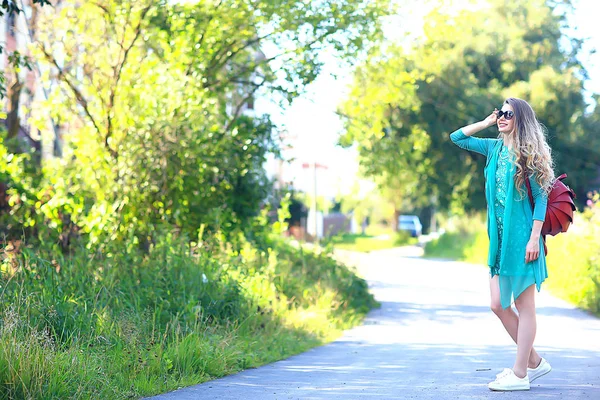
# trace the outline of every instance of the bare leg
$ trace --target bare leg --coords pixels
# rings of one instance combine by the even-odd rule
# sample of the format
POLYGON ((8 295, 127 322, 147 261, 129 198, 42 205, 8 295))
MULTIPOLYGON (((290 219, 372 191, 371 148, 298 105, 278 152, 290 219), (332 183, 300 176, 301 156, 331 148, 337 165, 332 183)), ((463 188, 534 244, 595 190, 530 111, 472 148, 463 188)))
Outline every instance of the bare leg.
MULTIPOLYGON (((503 309, 500 303, 500 295, 498 277, 497 275, 490 279, 491 305, 492 311, 496 314, 515 343, 518 343, 518 337, 519 317, 511 307, 503 309)), ((536 368, 541 361, 541 358, 536 351, 532 347, 528 360, 528 368, 536 368)))
POLYGON ((516 375, 521 378, 527 376, 527 367, 536 333, 536 321, 535 298, 535 285, 531 285, 521 293, 515 301, 515 304, 519 313, 519 321, 517 337, 517 354, 513 370, 516 375))

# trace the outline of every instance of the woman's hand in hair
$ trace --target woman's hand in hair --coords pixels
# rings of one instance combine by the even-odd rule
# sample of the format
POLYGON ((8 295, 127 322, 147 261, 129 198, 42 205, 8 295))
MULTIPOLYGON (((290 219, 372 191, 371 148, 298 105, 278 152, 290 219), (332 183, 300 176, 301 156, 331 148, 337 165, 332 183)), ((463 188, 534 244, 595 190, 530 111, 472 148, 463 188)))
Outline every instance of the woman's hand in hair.
POLYGON ((484 122, 486 125, 486 127, 490 127, 496 124, 497 120, 497 112, 498 112, 497 108, 495 108, 493 113, 492 113, 487 117, 485 118, 484 122))

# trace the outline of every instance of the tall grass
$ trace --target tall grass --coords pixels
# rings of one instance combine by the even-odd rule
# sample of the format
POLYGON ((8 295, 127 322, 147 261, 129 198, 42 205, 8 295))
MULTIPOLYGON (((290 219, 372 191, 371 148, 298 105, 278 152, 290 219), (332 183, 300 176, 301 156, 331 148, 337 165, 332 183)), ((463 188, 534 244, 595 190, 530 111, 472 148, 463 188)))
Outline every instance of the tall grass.
POLYGON ((110 249, 101 255, 81 248, 69 257, 25 247, 18 253, 5 251, 1 262, 0 297, 0 398, 71 399, 98 399, 138 398, 201 382, 296 354, 336 337, 341 330, 358 323, 367 311, 377 304, 367 290, 366 282, 325 254, 317 254, 292 247, 279 238, 270 238, 262 250, 246 241, 236 251, 222 242, 194 246, 167 234, 148 253, 110 249))

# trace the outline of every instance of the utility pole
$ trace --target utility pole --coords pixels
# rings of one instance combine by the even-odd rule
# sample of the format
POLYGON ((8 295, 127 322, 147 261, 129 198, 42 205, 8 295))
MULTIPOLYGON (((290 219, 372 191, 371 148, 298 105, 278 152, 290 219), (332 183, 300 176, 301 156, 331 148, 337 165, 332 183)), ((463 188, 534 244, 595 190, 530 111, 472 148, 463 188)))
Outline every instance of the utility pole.
POLYGON ((313 193, 314 195, 312 208, 314 209, 314 225, 315 243, 319 244, 318 226, 318 222, 317 215, 318 211, 317 194, 317 169, 319 168, 323 169, 327 169, 327 166, 320 164, 315 161, 314 163, 303 163, 302 165, 303 169, 313 168, 313 193))
POLYGON ((313 206, 315 211, 314 216, 315 239, 315 243, 318 245, 319 241, 318 228, 318 221, 317 217, 318 213, 317 192, 317 164, 315 161, 314 166, 314 191, 313 206))

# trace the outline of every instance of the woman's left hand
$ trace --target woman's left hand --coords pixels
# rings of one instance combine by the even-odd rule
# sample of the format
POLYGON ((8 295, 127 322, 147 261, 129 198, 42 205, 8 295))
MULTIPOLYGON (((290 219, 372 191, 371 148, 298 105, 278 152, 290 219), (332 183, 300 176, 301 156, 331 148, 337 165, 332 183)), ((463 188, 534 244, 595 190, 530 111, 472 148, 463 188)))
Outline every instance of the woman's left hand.
POLYGON ((528 263, 535 260, 539 257, 540 249, 539 244, 539 240, 530 239, 526 247, 526 255, 525 262, 528 263))

